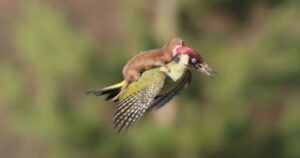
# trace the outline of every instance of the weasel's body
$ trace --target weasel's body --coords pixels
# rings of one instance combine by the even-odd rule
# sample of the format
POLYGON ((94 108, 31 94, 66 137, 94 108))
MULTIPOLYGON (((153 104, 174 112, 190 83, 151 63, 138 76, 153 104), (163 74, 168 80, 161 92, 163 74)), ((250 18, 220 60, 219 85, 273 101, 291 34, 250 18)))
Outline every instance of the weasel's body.
POLYGON ((169 70, 166 64, 172 60, 177 54, 178 53, 176 49, 183 46, 183 40, 179 38, 173 38, 166 44, 161 48, 151 50, 142 52, 131 58, 124 67, 122 72, 125 80, 125 83, 120 92, 114 99, 115 100, 123 91, 128 85, 130 83, 138 79, 140 76, 141 71, 142 71, 155 66, 163 66, 167 68, 169 70))
POLYGON ((172 60, 176 52, 174 52, 178 47, 182 46, 183 42, 183 40, 178 38, 173 38, 163 47, 162 48, 154 49, 147 51, 142 52, 131 58, 124 67, 123 69, 123 73, 124 79, 128 82, 132 82, 138 79, 141 71, 150 68, 154 66, 163 66, 172 60))
POLYGON ((173 59, 172 53, 165 51, 161 48, 157 49, 155 49, 144 52, 142 52, 130 59, 124 67, 123 70, 123 75, 125 80, 129 82, 131 82, 136 80, 139 78, 141 70, 142 71, 148 69, 154 66, 164 66, 173 59))

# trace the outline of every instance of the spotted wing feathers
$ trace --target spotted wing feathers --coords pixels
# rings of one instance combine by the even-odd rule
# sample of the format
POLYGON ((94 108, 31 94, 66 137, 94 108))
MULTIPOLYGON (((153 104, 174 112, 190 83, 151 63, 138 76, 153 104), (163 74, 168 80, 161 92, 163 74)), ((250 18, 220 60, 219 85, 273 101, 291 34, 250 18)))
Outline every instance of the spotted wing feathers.
POLYGON ((149 107, 152 105, 155 98, 158 94, 163 86, 163 80, 162 82, 155 84, 152 85, 146 88, 136 92, 118 102, 116 111, 113 119, 113 123, 114 127, 117 131, 119 134, 124 128, 124 132, 125 131, 143 116, 149 107))

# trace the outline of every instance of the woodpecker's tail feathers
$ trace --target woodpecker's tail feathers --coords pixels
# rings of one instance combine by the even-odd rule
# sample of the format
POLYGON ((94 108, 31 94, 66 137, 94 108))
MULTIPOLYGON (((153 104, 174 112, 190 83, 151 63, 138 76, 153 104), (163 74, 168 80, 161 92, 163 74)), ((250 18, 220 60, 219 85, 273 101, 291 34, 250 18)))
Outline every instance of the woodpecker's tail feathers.
POLYGON ((109 100, 113 98, 117 95, 118 95, 124 85, 126 81, 125 80, 117 84, 103 88, 103 89, 91 91, 87 91, 86 94, 91 95, 99 96, 103 95, 107 95, 106 99, 104 100, 109 100))

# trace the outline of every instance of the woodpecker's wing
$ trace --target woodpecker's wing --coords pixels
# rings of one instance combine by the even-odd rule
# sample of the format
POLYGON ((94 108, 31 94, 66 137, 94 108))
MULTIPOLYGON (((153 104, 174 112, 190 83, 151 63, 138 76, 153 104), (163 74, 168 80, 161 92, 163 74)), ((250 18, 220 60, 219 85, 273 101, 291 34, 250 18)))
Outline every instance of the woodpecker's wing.
POLYGON ((114 116, 113 121, 114 128, 118 129, 119 134, 125 126, 125 130, 133 124, 143 116, 146 111, 152 104, 155 98, 160 92, 164 84, 165 80, 167 76, 164 72, 160 71, 157 69, 152 69, 143 73, 141 77, 136 81, 129 85, 127 89, 120 95, 119 100, 117 104, 117 108, 114 116))
MULTIPOLYGON (((147 112, 153 109, 153 108, 157 109, 163 106, 168 102, 175 96, 177 95, 183 90, 188 87, 191 82, 191 72, 189 71, 187 71, 180 81, 178 81, 175 88, 170 91, 165 93, 165 94, 155 97, 154 101, 153 102, 149 108, 148 107, 147 112)), ((166 86, 164 87, 168 87, 168 84, 172 84, 169 82, 173 82, 167 80, 165 83, 166 86)))

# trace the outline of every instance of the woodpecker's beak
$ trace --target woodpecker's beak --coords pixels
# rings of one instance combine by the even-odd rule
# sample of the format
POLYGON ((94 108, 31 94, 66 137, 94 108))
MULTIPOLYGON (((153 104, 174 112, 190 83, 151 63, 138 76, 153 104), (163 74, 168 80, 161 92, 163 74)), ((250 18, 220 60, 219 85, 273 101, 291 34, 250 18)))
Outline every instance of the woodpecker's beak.
POLYGON ((199 63, 195 65, 197 71, 198 71, 205 74, 206 75, 212 78, 213 78, 215 77, 217 73, 204 62, 203 63, 199 63))

